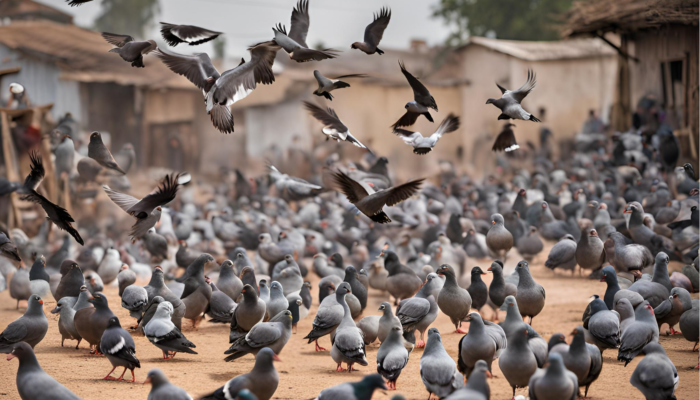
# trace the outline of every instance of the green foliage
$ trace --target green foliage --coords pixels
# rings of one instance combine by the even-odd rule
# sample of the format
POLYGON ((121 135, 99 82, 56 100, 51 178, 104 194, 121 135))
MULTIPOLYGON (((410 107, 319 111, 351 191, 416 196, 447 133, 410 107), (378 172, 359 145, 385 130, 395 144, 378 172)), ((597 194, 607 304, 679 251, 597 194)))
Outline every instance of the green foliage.
POLYGON ((148 29, 153 23, 155 17, 160 12, 160 8, 158 0, 102 0, 101 5, 102 9, 101 13, 94 22, 96 29, 105 32, 130 35, 138 39, 146 39, 145 35, 148 29))
POLYGON ((557 26, 560 22, 562 14, 570 8, 573 0, 441 0, 435 9, 433 15, 444 19, 447 23, 455 28, 452 34, 448 40, 450 44, 457 45, 464 42, 469 35, 482 36, 493 35, 500 39, 523 40, 556 40, 560 39, 557 26))
POLYGON ((224 37, 220 36, 218 37, 212 41, 212 43, 214 54, 215 59, 223 59, 225 58, 226 48, 226 41, 224 37))

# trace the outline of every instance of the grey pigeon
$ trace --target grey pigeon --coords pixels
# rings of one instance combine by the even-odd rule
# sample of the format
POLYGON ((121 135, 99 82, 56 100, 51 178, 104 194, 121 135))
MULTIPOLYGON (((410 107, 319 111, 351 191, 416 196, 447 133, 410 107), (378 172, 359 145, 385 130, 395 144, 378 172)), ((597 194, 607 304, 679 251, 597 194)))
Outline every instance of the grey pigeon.
POLYGON ((69 304, 68 298, 64 298, 59 300, 55 308, 50 312, 54 314, 58 313, 59 315, 58 328, 61 335, 61 347, 63 347, 65 339, 78 341, 75 348, 78 349, 79 345, 83 338, 78 333, 74 323, 74 316, 76 312, 69 304))
POLYGON ((144 308, 141 320, 140 319, 138 327, 143 333, 143 330, 147 324, 148 324, 155 314, 160 303, 165 302, 164 298, 160 296, 156 296, 150 300, 144 308))
POLYGON ((384 380, 380 374, 370 374, 365 376, 358 382, 346 382, 322 390, 316 398, 315 400, 366 400, 371 399, 375 390, 380 389, 387 390, 384 380))
POLYGON ((81 399, 45 372, 40 366, 30 345, 24 342, 20 342, 9 347, 0 349, 0 352, 8 354, 7 359, 10 360, 16 357, 19 361, 19 366, 16 380, 17 390, 21 399, 26 400, 36 400, 45 399, 50 392, 50 399, 61 400, 79 400, 81 399))
POLYGON ((290 294, 287 298, 289 305, 287 309, 292 315, 292 332, 296 334, 297 332, 297 325, 300 319, 300 313, 303 306, 303 301, 299 295, 294 294, 290 294))
POLYGON ((314 70, 314 77, 318 84, 318 88, 312 93, 315 95, 325 97, 328 101, 333 101, 333 96, 330 92, 337 89, 350 87, 350 84, 341 80, 341 79, 352 78, 364 78, 368 76, 364 74, 349 74, 335 77, 331 79, 324 76, 317 70, 314 70))
POLYGON ((463 376, 459 372, 454 362, 443 346, 440 334, 437 328, 430 328, 428 331, 428 340, 420 360, 420 375, 424 385, 429 394, 442 398, 446 397, 464 385, 463 376))
POLYGON ((131 317, 140 321, 148 304, 148 292, 142 287, 134 284, 127 287, 122 294, 121 299, 121 306, 129 311, 131 317))
POLYGON ((492 225, 486 235, 486 244, 491 253, 495 255, 497 259, 506 260, 508 251, 512 248, 514 243, 512 234, 505 228, 503 216, 500 214, 494 214, 490 216, 492 225))
MULTIPOLYGON (((330 275, 335 275, 341 278, 341 282, 344 277, 345 273, 343 269, 335 266, 335 263, 332 265, 328 263, 330 257, 326 257, 326 255, 322 253, 317 253, 319 254, 314 255, 312 264, 314 272, 321 278, 324 278, 330 275)), ((342 268, 342 262, 341 265, 342 268)))
POLYGON ((335 292, 335 288, 341 283, 343 282, 343 278, 336 275, 330 275, 321 279, 318 284, 319 290, 319 303, 323 302, 326 296, 330 294, 335 292))
POLYGON ((109 320, 115 316, 109 307, 107 299, 102 293, 96 293, 92 298, 88 300, 95 307, 89 307, 76 311, 74 318, 74 323, 79 335, 89 343, 91 348, 91 353, 96 353, 100 351, 100 342, 104 332, 108 328, 109 320))
POLYGON ((679 321, 679 326, 684 338, 689 341, 694 342, 693 351, 697 347, 700 340, 700 307, 698 299, 694 299, 692 302, 692 308, 683 313, 679 321))
POLYGON ((199 354, 191 349, 197 347, 184 336, 180 330, 175 326, 171 320, 173 312, 172 304, 166 301, 159 303, 153 316, 143 328, 143 331, 148 340, 162 351, 163 355, 163 359, 172 359, 178 351, 191 354, 199 354))
POLYGON ((17 248, 7 236, 4 232, 0 232, 0 255, 14 261, 18 262, 22 261, 19 255, 17 248))
POLYGON ((166 286, 164 280, 164 273, 161 267, 157 266, 154 269, 149 283, 143 288, 147 290, 149 303, 157 296, 159 296, 173 305, 174 309, 174 312, 172 316, 172 320, 176 327, 181 330, 182 319, 185 315, 186 307, 185 303, 166 286))
POLYGON ((119 289, 118 294, 121 298, 125 288, 135 283, 137 278, 135 272, 129 268, 128 264, 122 264, 118 273, 117 278, 119 289))
POLYGON ((35 260, 29 272, 30 285, 31 293, 43 298, 51 298, 52 294, 50 288, 50 275, 45 271, 46 261, 44 255, 39 255, 35 260))
MULTIPOLYGON (((279 282, 273 281, 270 286, 269 291, 270 292, 268 301, 266 301, 266 319, 270 319, 274 317, 283 311, 288 309, 289 303, 284 293, 283 286, 279 282)), ((261 291, 261 298, 262 296, 262 289, 261 291)))
POLYGON ((242 390, 247 389, 260 400, 269 400, 274 395, 279 383, 279 376, 272 362, 281 360, 270 348, 263 348, 257 353, 253 369, 247 373, 238 375, 212 393, 202 397, 202 400, 225 400, 234 399, 242 390))
POLYGON ((90 272, 85 276, 86 280, 86 285, 91 293, 100 292, 104 290, 104 284, 102 280, 98 274, 94 272, 90 272))
POLYGON ((237 275, 232 261, 230 260, 226 260, 221 265, 221 267, 216 285, 220 291, 226 294, 235 302, 238 298, 243 288, 243 283, 237 275))
POLYGON ((528 383, 529 389, 529 398, 532 400, 577 400, 577 396, 579 383, 576 375, 565 368, 561 355, 554 353, 549 356, 549 364, 545 370, 540 370, 531 377, 528 383))
POLYGON ((523 236, 516 240, 516 248, 523 258, 529 262, 533 261, 534 257, 542 251, 544 247, 544 245, 541 239, 535 226, 530 226, 528 232, 523 236))
POLYGON ((439 307, 436 299, 443 285, 442 281, 434 272, 427 275, 424 284, 414 297, 402 300, 396 310, 396 315, 399 319, 405 333, 409 333, 413 336, 412 332, 416 331, 420 332, 420 340, 417 341, 416 347, 421 348, 425 347, 424 334, 437 317, 439 311, 439 307))
POLYGON ((100 132, 93 132, 90 136, 90 140, 88 146, 88 156, 96 161, 101 165, 106 168, 114 170, 123 174, 127 174, 117 164, 109 149, 104 145, 100 132))
POLYGON ((434 148, 441 137, 445 134, 453 132, 460 128, 460 118, 451 113, 440 123, 440 124, 435 132, 425 138, 420 132, 416 132, 399 128, 394 129, 393 133, 397 134, 404 142, 404 143, 413 147, 413 154, 423 155, 428 154, 434 148))
POLYGON ((377 353, 377 372, 385 378, 387 382, 388 390, 396 390, 396 383, 403 369, 407 365, 409 354, 403 344, 402 329, 400 326, 393 326, 388 335, 382 343, 377 353))
POLYGON ((187 268, 184 274, 175 281, 186 284, 184 290, 180 298, 185 305, 185 313, 184 318, 192 320, 195 327, 199 324, 205 311, 208 307, 212 291, 211 287, 206 281, 204 275, 204 269, 212 266, 215 262, 214 257, 206 253, 201 255, 191 264, 187 268))
POLYGON ((76 312, 84 308, 93 307, 93 306, 89 301, 92 296, 86 286, 82 284, 79 294, 77 298, 69 297, 63 297, 72 301, 71 299, 76 299, 72 307, 76 312))
POLYGON ((237 305, 230 297, 218 289, 216 285, 208 279, 207 279, 212 289, 212 294, 206 313, 210 318, 211 322, 221 322, 230 324, 237 305))
POLYGON ((573 236, 568 234, 560 239, 551 249, 545 264, 546 267, 553 270, 559 268, 572 271, 572 276, 577 265, 576 254, 577 244, 573 236))
POLYGON ((363 317, 356 325, 362 332, 365 345, 368 345, 376 341, 378 338, 379 323, 381 316, 372 315, 363 317))
POLYGON ((523 317, 530 317, 530 326, 532 323, 532 319, 539 314, 544 307, 546 298, 545 289, 534 280, 531 275, 529 269, 529 264, 524 259, 517 264, 516 268, 519 278, 516 295, 515 296, 520 312, 523 317))
POLYGON ((223 33, 191 25, 180 25, 161 22, 160 32, 162 37, 170 46, 174 47, 182 43, 186 43, 193 46, 205 43, 215 39, 223 33))
POLYGON ((516 388, 527 386, 531 377, 537 370, 538 364, 534 354, 528 345, 528 330, 525 323, 520 323, 519 326, 507 332, 508 341, 506 350, 502 353, 499 359, 499 366, 506 379, 512 388, 514 398, 516 388))
POLYGON ((292 255, 287 254, 283 262, 281 262, 284 266, 276 274, 273 270, 272 279, 277 281, 282 285, 283 293, 285 296, 291 293, 298 292, 300 291, 303 285, 303 279, 300 267, 294 259, 292 255))
MULTIPOLYGON (((359 148, 365 149, 371 153, 370 149, 353 136, 349 129, 340 119, 336 112, 331 108, 324 109, 310 102, 304 101, 304 105, 313 117, 323 124, 322 133, 326 136, 327 140, 333 140, 337 142, 344 141, 348 142, 359 148)), ((358 190, 358 194, 364 197, 375 192, 372 190, 366 190, 370 187, 366 186, 362 191, 358 190)), ((377 205, 380 210, 381 206, 377 205)))
POLYGON ((495 260, 488 269, 492 274, 492 280, 488 289, 489 300, 488 304, 493 308, 495 316, 494 320, 498 322, 498 310, 503 306, 506 296, 514 296, 517 292, 517 285, 506 281, 503 275, 503 262, 499 260, 495 260))
POLYGON ((458 367, 461 373, 467 376, 471 375, 472 371, 479 360, 484 360, 487 364, 488 370, 491 371, 491 365, 493 360, 498 359, 500 355, 505 349, 507 345, 506 335, 502 327, 489 321, 484 321, 478 313, 471 313, 467 316, 470 323, 469 332, 461 338, 458 347, 459 351, 458 356, 458 367))
POLYGON ((64 264, 68 264, 68 272, 63 275, 54 295, 54 299, 57 301, 64 297, 77 297, 80 293, 80 289, 85 283, 84 275, 77 263, 71 260, 65 260, 62 264, 62 270, 64 264))
POLYGON ((258 292, 251 286, 246 284, 242 290, 242 299, 238 304, 234 311, 230 326, 229 343, 233 343, 233 341, 244 335, 248 332, 258 323, 264 320, 266 311, 266 306, 263 300, 258 297, 258 292))
POLYGON ((619 321, 619 315, 613 311, 608 310, 603 300, 597 298, 590 303, 590 317, 584 322, 584 326, 593 337, 595 341, 595 345, 599 348, 601 352, 607 349, 619 348, 621 337, 619 321))
POLYGON ((141 238, 143 244, 145 248, 151 256, 152 262, 161 262, 163 260, 168 258, 168 244, 166 238, 160 234, 156 233, 155 228, 150 228, 141 238))
POLYGON ((43 301, 38 295, 31 295, 28 300, 28 308, 22 316, 9 324, 0 334, 0 350, 12 347, 15 343, 25 342, 33 348, 44 338, 48 330, 48 321, 43 310, 43 301))
POLYGON ((605 245, 606 260, 612 264, 618 272, 628 272, 634 274, 637 278, 641 277, 641 270, 650 265, 654 262, 654 258, 648 248, 638 244, 626 244, 626 238, 622 233, 614 232, 609 235, 605 245))
POLYGON ((117 317, 111 317, 109 321, 100 341, 99 351, 105 355, 114 368, 105 376, 104 380, 116 380, 121 381, 127 369, 131 370, 132 376, 132 383, 135 382, 134 368, 140 368, 140 362, 135 355, 135 344, 130 334, 122 328, 117 317), (124 370, 119 378, 114 378, 110 375, 117 367, 124 367, 124 370))
POLYGON ((399 64, 401 71, 407 80, 413 91, 414 100, 409 102, 405 106, 406 112, 397 122, 392 125, 392 129, 414 125, 420 115, 423 115, 429 122, 434 122, 432 117, 429 112, 429 109, 439 110, 434 98, 426 87, 414 76, 406 69, 403 61, 399 60, 399 64))
POLYGON ((229 355, 224 360, 228 362, 235 360, 248 354, 256 354, 263 348, 268 348, 279 354, 287 343, 292 333, 292 313, 288 310, 284 310, 277 314, 267 322, 260 322, 254 326, 247 334, 236 339, 224 353, 229 355))
POLYGON ((506 89, 497 83, 498 88, 501 90, 502 96, 498 99, 489 98, 485 104, 492 104, 501 110, 501 114, 498 116, 498 120, 507 120, 511 119, 528 120, 536 122, 541 122, 538 118, 523 109, 521 103, 524 99, 536 85, 536 75, 532 70, 528 70, 527 80, 523 86, 516 90, 510 90, 506 89))
POLYGON ((651 282, 640 278, 627 289, 638 293, 655 308, 668 298, 672 287, 670 281, 668 273, 668 267, 669 257, 663 252, 659 252, 655 258, 654 271, 651 282))
MULTIPOLYGON (((277 189, 281 197, 286 200, 300 200, 302 199, 316 196, 323 189, 322 187, 308 182, 300 178, 294 177, 281 173, 277 168, 272 165, 268 165, 269 172, 269 176, 277 189)), ((283 231, 280 235, 287 233, 283 231)))
POLYGON ((565 367, 576 375, 579 387, 585 387, 584 397, 588 397, 587 394, 591 384, 598 379, 601 372, 603 363, 602 354, 598 347, 585 342, 584 333, 584 327, 578 326, 572 333, 574 337, 567 351, 562 355, 565 367))
POLYGON ((352 293, 349 283, 343 282, 338 287, 336 293, 336 300, 339 305, 343 307, 343 317, 336 329, 333 345, 331 352, 331 356, 337 364, 337 371, 344 371, 341 364, 344 362, 348 365, 347 371, 351 373, 353 364, 357 363, 364 366, 368 365, 365 352, 365 346, 362 335, 362 331, 357 328, 351 316, 351 311, 345 299, 346 294, 352 293))
POLYGON ((653 309, 649 302, 645 301, 635 309, 635 321, 627 327, 621 336, 621 340, 617 360, 625 362, 625 366, 641 353, 643 348, 649 343, 654 342, 658 342, 659 332, 657 324, 653 313, 653 309))
POLYGON ((120 258, 120 254, 118 250, 113 248, 105 249, 105 253, 104 257, 97 268, 97 272, 102 279, 105 284, 109 284, 116 279, 123 264, 120 258))
POLYGON ((19 302, 23 300, 28 300, 32 293, 30 283, 29 273, 28 269, 20 265, 20 266, 14 273, 11 278, 9 282, 9 291, 12 298, 17 300, 16 309, 20 308, 19 307, 19 302))
POLYGON ((643 349, 645 356, 637 365, 630 378, 630 383, 640 391, 649 400, 676 400, 674 393, 679 380, 677 369, 668 357, 662 346, 657 343, 649 343, 643 349))
POLYGON ((445 276, 445 283, 438 296, 437 303, 441 311, 448 316, 455 327, 457 333, 467 333, 461 330, 461 323, 466 318, 470 311, 472 304, 472 300, 468 291, 460 287, 455 276, 455 272, 451 266, 444 264, 437 270, 438 275, 445 276))
POLYGON ((394 314, 391 307, 391 304, 387 302, 383 302, 378 309, 382 314, 378 322, 378 327, 377 338, 379 339, 380 343, 384 341, 390 333, 393 328, 397 326, 401 326, 400 319, 396 316, 394 314))
POLYGON ((620 321, 620 334, 623 334, 624 332, 631 323, 635 321, 635 311, 629 300, 625 298, 620 298, 622 299, 615 300, 614 310, 618 313, 620 321))
MULTIPOLYGON (((132 67, 144 68, 143 55, 147 54, 158 48, 154 40, 141 41, 137 41, 131 36, 103 32, 102 37, 109 43, 117 47, 108 51, 116 53, 125 61, 130 62, 132 67)), ((124 173, 117 165, 110 153, 109 156, 111 163, 103 162, 91 155, 89 156, 104 166, 118 171, 124 173), (112 163, 117 167, 109 167, 112 163)), ((102 143, 101 138, 99 143, 102 143)))
POLYGON ((274 38, 273 42, 282 47, 288 54, 291 59, 297 62, 320 61, 326 59, 331 59, 336 57, 337 50, 331 49, 318 50, 309 48, 305 41, 308 33, 310 22, 308 11, 308 0, 299 0, 292 13, 290 30, 288 34, 284 25, 279 24, 273 28, 274 38))
POLYGON ((605 259, 604 245, 595 229, 590 229, 587 234, 582 232, 581 237, 576 247, 576 261, 580 267, 580 268, 590 270, 598 270, 602 265, 605 259))
POLYGON ((445 398, 447 400, 488 400, 490 397, 490 388, 486 380, 487 377, 491 377, 486 361, 482 360, 478 360, 472 372, 469 376, 466 385, 445 398))
POLYGON ((363 42, 355 42, 351 45, 351 49, 357 49, 369 55, 377 53, 381 56, 385 52, 377 47, 383 36, 383 34, 389 23, 391 18, 391 10, 384 6, 379 12, 374 15, 374 20, 365 29, 363 42))
POLYGON ((266 304, 270 301, 270 288, 268 284, 266 279, 261 279, 258 284, 259 292, 259 298, 263 300, 266 304))
POLYGON ((159 369, 153 369, 148 372, 144 385, 145 384, 151 383, 151 389, 147 398, 147 400, 192 400, 192 397, 183 389, 176 386, 169 382, 169 381, 165 374, 159 369))
POLYGON ((684 312, 692 309, 692 299, 689 292, 686 289, 675 287, 671 290, 669 298, 665 300, 658 306, 654 310, 654 314, 657 320, 659 328, 665 323, 668 324, 671 335, 672 334, 678 333, 673 327, 679 322, 681 317, 684 312))
POLYGON ((397 305, 400 300, 413 296, 419 289, 422 283, 421 279, 415 274, 415 272, 400 262, 396 253, 387 250, 389 246, 385 245, 380 255, 384 260, 384 266, 389 273, 389 275, 386 280, 386 289, 395 300, 394 304, 397 305))
MULTIPOLYGON (((548 343, 531 326, 526 324, 528 332, 527 343, 529 347, 536 359, 538 368, 542 368, 547 363, 548 343)), ((518 305, 514 296, 508 296, 504 303, 507 307, 505 320, 499 324, 503 329, 507 336, 513 331, 519 329, 522 325, 522 317, 518 309, 518 305)))

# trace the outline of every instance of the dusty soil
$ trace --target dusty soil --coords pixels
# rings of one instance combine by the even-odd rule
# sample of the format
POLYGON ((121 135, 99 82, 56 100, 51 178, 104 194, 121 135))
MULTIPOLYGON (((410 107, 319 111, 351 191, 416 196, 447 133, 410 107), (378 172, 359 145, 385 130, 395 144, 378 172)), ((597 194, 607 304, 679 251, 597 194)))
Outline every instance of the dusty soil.
MULTIPOLYGON (((195 398, 214 390, 236 375, 247 372, 252 368, 254 359, 250 355, 231 363, 223 362, 223 351, 228 348, 228 325, 204 322, 195 331, 188 322, 183 326, 184 334, 197 345, 198 355, 179 354, 172 360, 162 360, 160 350, 150 344, 145 337, 134 334, 137 355, 141 361, 141 368, 136 371, 137 381, 143 381, 149 369, 162 368, 173 383, 184 388, 195 398)), ((83 342, 78 350, 74 350, 75 342, 67 341, 65 347, 60 347, 60 336, 57 326, 58 316, 48 313, 56 304, 48 302, 44 307, 49 319, 49 331, 46 337, 36 348, 37 358, 45 371, 84 399, 145 399, 151 386, 101 380, 112 367, 105 357, 88 355, 87 343, 83 342)), ((335 365, 328 352, 315 352, 313 344, 308 344, 302 339, 310 330, 317 303, 316 277, 311 273, 309 277, 314 284, 314 306, 309 316, 299 323, 298 333, 294 334, 280 356, 283 362, 277 364, 280 380, 275 399, 312 399, 324 388, 343 382, 359 380, 363 375, 375 372, 374 364, 378 347, 376 343, 367 347, 369 365, 351 373, 335 372, 335 365)), ((581 322, 581 315, 590 295, 596 293, 603 294, 605 287, 603 283, 560 272, 554 274, 543 266, 547 248, 544 254, 530 266, 535 279, 546 288, 547 303, 542 313, 534 319, 533 326, 545 339, 558 332, 567 334, 581 322)), ((617 352, 608 350, 604 355, 604 364, 601 376, 592 386, 589 395, 592 399, 644 399, 629 382, 631 374, 641 357, 637 357, 626 369, 616 359, 617 352)), ((666 336, 662 334, 661 342, 680 373, 680 383, 675 395, 680 399, 699 399, 698 370, 691 369, 698 363, 698 352, 691 352, 693 345, 681 336, 666 336)), ((409 362, 398 381, 398 392, 410 399, 425 399, 428 395, 420 379, 419 364, 422 349, 416 349, 410 356, 409 362)), ((2 399, 20 399, 15 384, 17 361, 4 362, 4 357, 0 364, 0 395, 2 399)), ((439 329, 448 352, 456 361, 460 334, 453 333, 454 329, 447 317, 441 314, 433 325, 439 329)), ((15 310, 15 302, 6 290, 0 294, 0 329, 18 317, 26 305, 22 301, 19 311, 15 310)), ((490 380, 492 399, 507 399, 511 397, 510 387, 498 368, 498 363, 494 362, 494 373, 497 377, 490 380)), ((121 306, 115 285, 104 289, 113 310, 125 327, 134 325, 134 321, 121 306)), ((372 290, 365 315, 380 315, 376 308, 389 296, 372 290)), ((374 399, 389 399, 394 392, 376 392, 374 399)), ((507 270, 512 271, 518 254, 514 251, 507 264, 507 270)), ((330 340, 326 337, 320 340, 322 346, 330 348, 330 340)), ((518 389, 517 394, 527 395, 526 389, 518 389)), ((487 267, 491 262, 484 261, 478 264, 487 267)), ((490 318, 490 310, 484 309, 485 316, 490 318)))

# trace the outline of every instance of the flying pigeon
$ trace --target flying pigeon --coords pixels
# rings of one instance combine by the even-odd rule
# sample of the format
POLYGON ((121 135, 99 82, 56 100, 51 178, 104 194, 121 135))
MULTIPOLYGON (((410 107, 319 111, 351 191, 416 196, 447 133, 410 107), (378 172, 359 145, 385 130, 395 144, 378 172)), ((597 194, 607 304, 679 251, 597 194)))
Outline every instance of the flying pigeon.
POLYGON ((351 85, 339 79, 354 78, 365 78, 368 76, 364 74, 352 74, 344 75, 333 78, 328 78, 322 75, 318 70, 314 70, 314 76, 318 84, 318 89, 312 93, 315 95, 324 97, 330 101, 332 101, 333 97, 330 92, 336 89, 351 87, 349 86, 351 85))
POLYGON ((296 7, 293 10, 291 20, 291 27, 288 34, 284 25, 280 24, 273 28, 274 36, 274 41, 284 49, 292 60, 299 62, 320 61, 326 59, 331 59, 336 57, 337 50, 331 49, 317 50, 309 48, 306 42, 310 21, 308 11, 308 0, 299 0, 296 7))
POLYGON ((213 31, 196 26, 188 25, 179 25, 162 22, 159 22, 162 26, 160 30, 162 37, 170 46, 175 47, 181 43, 187 43, 191 46, 202 44, 208 42, 217 38, 222 32, 213 31))
POLYGON ((515 125, 511 123, 506 123, 493 144, 492 151, 496 152, 501 151, 510 152, 516 150, 521 147, 517 143, 512 127, 515 127, 515 125))
POLYGON ((360 148, 366 149, 371 153, 370 149, 359 141, 352 135, 347 127, 341 121, 335 111, 331 108, 324 109, 312 103, 304 101, 304 105, 311 115, 324 125, 322 132, 327 136, 327 140, 332 139, 338 141, 347 141, 360 148))
POLYGON ((383 36, 383 34, 389 23, 391 18, 391 10, 385 7, 383 7, 376 15, 375 13, 373 22, 368 25, 365 30, 363 42, 354 42, 351 46, 352 49, 357 49, 367 54, 372 54, 376 53, 381 55, 385 52, 377 47, 383 36))
POLYGON ((441 123, 436 131, 428 137, 424 137, 421 133, 398 128, 394 129, 393 133, 400 137, 408 145, 412 146, 414 154, 424 155, 432 151, 433 148, 444 134, 456 131, 459 127, 461 119, 453 114, 449 114, 441 123))
POLYGON ((403 62, 399 60, 399 65, 402 72, 413 90, 414 96, 414 101, 407 102, 405 106, 406 112, 392 127, 394 130, 400 127, 402 127, 414 125, 420 115, 424 115, 430 122, 435 122, 429 112, 430 108, 439 111, 435 100, 426 87, 415 77, 411 73, 407 71, 403 62))
POLYGON ((124 61, 131 62, 132 67, 144 68, 143 55, 147 54, 157 49, 157 46, 154 40, 140 41, 136 41, 131 35, 123 35, 104 32, 103 31, 102 36, 108 43, 118 47, 116 47, 108 51, 119 54, 124 61))
POLYGON ((536 122, 541 122, 540 120, 523 109, 521 105, 522 100, 534 89, 536 82, 536 75, 532 70, 528 70, 527 82, 520 88, 514 91, 508 90, 496 83, 496 84, 502 93, 502 97, 498 99, 489 98, 485 104, 492 104, 501 110, 503 112, 498 116, 498 120, 506 120, 511 119, 528 120, 536 122))

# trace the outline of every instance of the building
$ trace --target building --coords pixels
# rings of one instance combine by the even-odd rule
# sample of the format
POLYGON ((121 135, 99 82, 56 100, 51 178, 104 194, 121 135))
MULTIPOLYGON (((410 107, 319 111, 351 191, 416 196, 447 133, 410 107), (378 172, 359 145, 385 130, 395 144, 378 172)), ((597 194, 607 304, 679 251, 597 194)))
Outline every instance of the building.
POLYGON ((618 52, 619 68, 616 74, 615 106, 613 116, 613 124, 617 130, 627 130, 632 123, 632 116, 640 99, 646 96, 656 99, 666 114, 666 121, 675 129, 683 148, 690 152, 685 155, 697 160, 699 116, 700 104, 698 97, 698 68, 699 30, 698 25, 700 5, 697 0, 617 0, 613 2, 602 0, 585 0, 574 3, 568 17, 567 37, 595 36, 605 40, 618 52))

